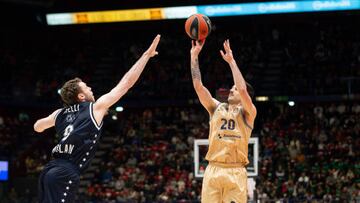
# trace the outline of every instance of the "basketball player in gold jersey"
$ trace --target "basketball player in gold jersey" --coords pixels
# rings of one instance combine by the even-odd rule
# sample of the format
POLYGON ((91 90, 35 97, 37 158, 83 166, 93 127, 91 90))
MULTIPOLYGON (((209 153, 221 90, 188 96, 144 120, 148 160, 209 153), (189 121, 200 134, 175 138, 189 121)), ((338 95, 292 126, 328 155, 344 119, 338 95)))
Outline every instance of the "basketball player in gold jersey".
POLYGON ((210 117, 209 148, 206 157, 209 163, 205 171, 202 187, 202 193, 201 195, 202 203, 247 203, 247 174, 245 166, 249 163, 248 158, 248 143, 252 130, 257 111, 248 92, 248 87, 234 59, 229 40, 227 40, 223 43, 225 54, 221 49, 220 53, 222 57, 230 66, 233 78, 235 84, 230 91, 228 98, 228 103, 221 103, 212 97, 207 88, 202 84, 199 66, 198 56, 205 42, 193 41, 191 51, 191 69, 193 85, 201 103, 209 113, 210 117))

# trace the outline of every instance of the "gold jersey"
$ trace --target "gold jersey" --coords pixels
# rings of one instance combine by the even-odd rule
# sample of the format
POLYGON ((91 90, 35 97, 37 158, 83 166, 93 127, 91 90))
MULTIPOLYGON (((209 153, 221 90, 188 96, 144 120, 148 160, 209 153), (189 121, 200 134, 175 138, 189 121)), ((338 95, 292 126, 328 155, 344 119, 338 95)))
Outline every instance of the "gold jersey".
POLYGON ((213 114, 210 121, 209 138, 209 148, 207 154, 205 158, 211 163, 216 164, 227 166, 244 166, 249 163, 248 158, 248 142, 252 131, 252 127, 246 123, 243 110, 241 106, 236 107, 230 112, 228 109, 228 103, 220 103, 213 114))

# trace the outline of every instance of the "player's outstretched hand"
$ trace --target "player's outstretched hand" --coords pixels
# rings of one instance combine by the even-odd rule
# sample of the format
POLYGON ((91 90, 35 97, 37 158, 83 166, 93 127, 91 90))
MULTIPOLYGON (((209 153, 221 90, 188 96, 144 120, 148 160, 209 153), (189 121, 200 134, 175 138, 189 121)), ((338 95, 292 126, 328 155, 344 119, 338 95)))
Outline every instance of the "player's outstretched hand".
POLYGON ((144 52, 144 55, 149 55, 147 56, 152 57, 159 54, 158 53, 156 50, 156 49, 160 40, 161 36, 162 35, 158 34, 157 35, 154 39, 152 43, 148 49, 144 52))
POLYGON ((225 40, 223 44, 225 52, 224 54, 223 50, 220 50, 220 53, 223 58, 226 62, 230 63, 234 60, 231 48, 230 47, 230 43, 228 38, 227 40, 225 40))
POLYGON ((193 56, 198 56, 199 54, 202 49, 202 48, 205 43, 205 38, 204 40, 198 41, 192 40, 192 47, 190 51, 190 54, 193 56))

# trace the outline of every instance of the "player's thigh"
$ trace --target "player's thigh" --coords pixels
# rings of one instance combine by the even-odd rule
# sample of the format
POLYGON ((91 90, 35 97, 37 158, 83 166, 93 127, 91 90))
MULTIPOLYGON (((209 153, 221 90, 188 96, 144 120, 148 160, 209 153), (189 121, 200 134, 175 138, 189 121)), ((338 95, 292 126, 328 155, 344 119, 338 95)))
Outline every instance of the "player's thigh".
POLYGON ((227 179, 224 185, 225 190, 224 191, 223 202, 226 203, 246 203, 247 201, 247 173, 245 168, 237 168, 235 169, 230 169, 228 170, 227 179))
POLYGON ((231 191, 227 191, 223 198, 223 203, 246 203, 247 201, 247 192, 245 192, 237 190, 229 190, 231 191))
POLYGON ((79 176, 77 173, 65 168, 59 167, 54 167, 47 172, 44 177, 43 185, 46 195, 45 195, 47 200, 51 202, 74 202, 75 196, 78 189, 79 181, 79 176))
POLYGON ((216 167, 209 165, 208 165, 205 171, 203 180, 202 185, 201 202, 204 203, 221 203, 222 196, 222 192, 220 188, 220 182, 216 179, 218 171, 216 167))

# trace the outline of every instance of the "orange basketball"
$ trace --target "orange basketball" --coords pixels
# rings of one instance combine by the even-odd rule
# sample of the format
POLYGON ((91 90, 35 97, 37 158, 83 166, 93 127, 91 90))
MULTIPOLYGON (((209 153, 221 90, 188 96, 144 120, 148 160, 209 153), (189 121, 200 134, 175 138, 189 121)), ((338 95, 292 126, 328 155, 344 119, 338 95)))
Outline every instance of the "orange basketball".
POLYGON ((186 20, 185 25, 185 30, 187 34, 191 39, 198 40, 202 40, 204 39, 210 34, 211 30, 211 23, 210 19, 206 16, 202 14, 193 14, 186 20))

